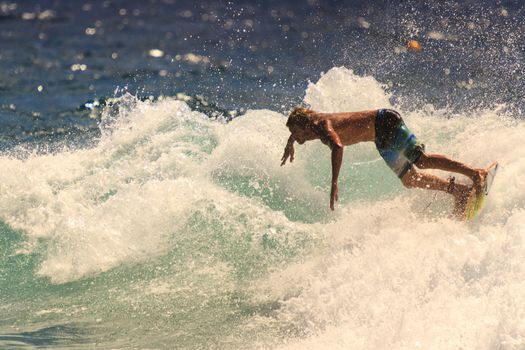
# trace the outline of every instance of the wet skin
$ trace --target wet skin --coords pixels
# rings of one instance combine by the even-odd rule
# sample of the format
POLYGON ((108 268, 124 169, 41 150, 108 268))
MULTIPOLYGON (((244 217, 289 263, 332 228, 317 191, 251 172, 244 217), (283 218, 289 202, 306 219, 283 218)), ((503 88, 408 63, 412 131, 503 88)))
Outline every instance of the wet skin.
MULTIPOLYGON (((309 121, 305 126, 291 125, 289 129, 291 133, 281 160, 281 166, 285 164, 288 158, 292 162, 294 158, 294 150, 293 143, 297 142, 302 145, 307 141, 319 139, 331 148, 332 172, 330 207, 334 211, 334 205, 338 198, 338 178, 343 156, 343 147, 362 142, 375 141, 375 121, 377 110, 337 113, 322 113, 314 112, 309 117, 309 121)), ((470 178, 473 182, 473 186, 459 184, 419 171, 414 166, 400 179, 406 188, 419 188, 444 191, 454 196, 455 202, 453 213, 457 218, 461 217, 466 202, 472 190, 480 191, 487 173, 485 169, 473 168, 464 164, 441 155, 432 155, 424 153, 414 164, 418 169, 438 169, 462 174, 470 178)))

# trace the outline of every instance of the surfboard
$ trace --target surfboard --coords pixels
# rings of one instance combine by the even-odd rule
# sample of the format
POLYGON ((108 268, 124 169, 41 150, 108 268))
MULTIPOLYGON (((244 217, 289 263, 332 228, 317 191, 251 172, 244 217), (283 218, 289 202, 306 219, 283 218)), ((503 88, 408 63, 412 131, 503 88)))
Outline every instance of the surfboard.
POLYGON ((472 191, 467 201, 464 213, 463 219, 467 221, 475 219, 480 213, 484 206, 485 200, 489 193, 492 186, 493 181, 498 169, 498 163, 494 162, 488 167, 486 169, 488 173, 486 177, 485 181, 482 187, 481 193, 479 193, 475 190, 472 191))

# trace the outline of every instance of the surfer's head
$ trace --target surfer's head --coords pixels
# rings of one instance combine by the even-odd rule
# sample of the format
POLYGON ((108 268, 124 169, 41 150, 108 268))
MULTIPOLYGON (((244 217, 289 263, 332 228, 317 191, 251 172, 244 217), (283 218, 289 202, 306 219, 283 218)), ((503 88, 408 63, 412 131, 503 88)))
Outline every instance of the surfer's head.
POLYGON ((316 138, 317 136, 312 127, 313 125, 311 118, 315 112, 309 109, 300 107, 295 107, 289 115, 286 125, 289 129, 295 139, 299 144, 303 144, 306 140, 310 140, 316 138))
POLYGON ((292 125, 296 125, 305 128, 310 122, 310 118, 313 114, 315 112, 311 110, 306 108, 300 107, 296 107, 290 112, 286 125, 289 129, 292 125))

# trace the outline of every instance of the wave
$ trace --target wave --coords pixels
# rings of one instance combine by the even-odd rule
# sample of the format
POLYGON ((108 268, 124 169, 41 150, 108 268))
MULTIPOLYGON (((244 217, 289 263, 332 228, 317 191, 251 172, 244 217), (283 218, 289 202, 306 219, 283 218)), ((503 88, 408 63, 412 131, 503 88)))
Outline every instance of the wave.
MULTIPOLYGON (((387 89, 372 77, 360 77, 343 67, 332 69, 308 86, 304 101, 316 110, 339 111, 387 107, 399 109, 409 127, 425 142, 430 153, 442 153, 481 168, 497 159, 501 166, 483 214, 475 222, 463 223, 448 218, 452 203, 446 195, 420 190, 405 190, 382 161, 371 143, 346 148, 340 181, 340 201, 334 214, 329 209, 330 150, 315 141, 296 148, 296 161, 281 168, 279 161, 288 135, 283 114, 268 110, 251 110, 227 123, 190 109, 184 101, 168 98, 151 102, 123 96, 118 109, 106 108, 101 115, 99 142, 91 148, 0 159, 0 217, 11 237, 3 245, 10 259, 25 257, 28 271, 19 276, 15 269, 6 269, 10 279, 21 283, 25 291, 9 286, 4 293, 11 302, 6 311, 38 314, 52 324, 69 323, 72 317, 94 332, 105 322, 119 333, 131 330, 126 315, 143 318, 143 324, 132 340, 134 346, 175 341, 187 348, 212 346, 243 347, 390 349, 422 348, 521 346, 525 333, 520 316, 525 308, 523 289, 523 231, 525 194, 522 190, 525 150, 517 146, 525 135, 525 123, 498 110, 481 110, 474 115, 461 115, 427 106, 420 110, 402 110, 387 89), (48 296, 28 304, 22 297, 33 293, 48 296), (146 330, 156 326, 161 328, 154 336, 146 330), (200 326, 209 333, 196 333, 200 326)), ((107 341, 117 348, 128 341, 119 337, 107 341)))

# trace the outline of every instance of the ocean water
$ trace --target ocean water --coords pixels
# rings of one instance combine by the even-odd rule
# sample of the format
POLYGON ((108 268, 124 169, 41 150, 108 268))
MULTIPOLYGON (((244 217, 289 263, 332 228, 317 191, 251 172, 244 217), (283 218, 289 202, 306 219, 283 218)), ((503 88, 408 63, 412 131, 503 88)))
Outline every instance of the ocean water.
POLYGON ((523 174, 525 163, 522 74, 523 65, 522 10, 520 2, 402 2, 398 8, 389 2, 262 2, 94 1, 85 3, 13 1, 0 3, 0 68, 1 111, 0 202, 0 349, 525 349, 525 196, 523 174), (334 213, 329 210, 330 150, 317 141, 296 147, 296 161, 281 168, 280 160, 287 137, 286 112, 297 103, 324 111, 345 111, 386 107, 397 109, 430 152, 444 154, 479 167, 498 159, 500 168, 484 211, 477 220, 466 223, 450 219, 451 199, 444 194, 403 188, 370 143, 346 148, 340 179, 340 199, 334 213), (417 38, 424 46, 421 52, 406 51, 403 39, 417 38), (93 108, 93 101, 108 105, 93 108))

